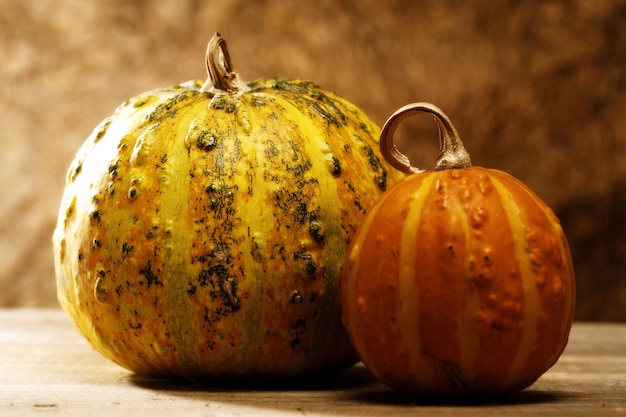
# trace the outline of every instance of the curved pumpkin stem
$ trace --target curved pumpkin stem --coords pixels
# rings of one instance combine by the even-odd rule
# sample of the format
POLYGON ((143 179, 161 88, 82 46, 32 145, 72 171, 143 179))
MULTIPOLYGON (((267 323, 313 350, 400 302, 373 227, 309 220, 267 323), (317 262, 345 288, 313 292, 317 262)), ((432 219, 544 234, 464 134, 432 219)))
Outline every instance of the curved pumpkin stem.
POLYGON ((406 173, 416 173, 425 171, 411 165, 407 156, 398 151, 393 142, 393 136, 398 125, 403 119, 420 112, 426 112, 433 115, 438 126, 440 143, 440 153, 435 165, 435 170, 467 168, 471 166, 471 159, 464 146, 456 129, 446 114, 436 106, 429 103, 420 102, 406 105, 397 110, 385 123, 381 131, 380 144, 380 149, 383 156, 386 161, 395 168, 406 173))
POLYGON ((205 57, 208 76, 207 80, 201 88, 201 92, 214 92, 218 90, 233 94, 244 92, 250 89, 240 78, 238 73, 233 69, 229 54, 226 46, 226 42, 217 31, 209 42, 207 48, 205 57))

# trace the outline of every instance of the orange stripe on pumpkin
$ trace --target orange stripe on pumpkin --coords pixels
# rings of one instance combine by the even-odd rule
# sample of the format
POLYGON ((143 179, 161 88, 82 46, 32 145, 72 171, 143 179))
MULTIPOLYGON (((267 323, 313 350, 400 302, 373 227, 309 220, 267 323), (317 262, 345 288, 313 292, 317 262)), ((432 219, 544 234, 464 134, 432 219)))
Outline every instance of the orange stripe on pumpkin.
POLYGON ((459 254, 459 260, 462 264, 466 289, 464 309, 459 311, 461 315, 457 340, 462 341, 460 368, 464 370, 462 377, 466 383, 475 379, 475 370, 474 366, 480 345, 480 338, 478 332, 477 316, 480 310, 480 295, 478 291, 471 289, 475 255, 475 241, 480 238, 486 217, 480 201, 480 186, 471 180, 463 194, 465 200, 460 222, 464 238, 464 246, 459 254), (477 196, 479 199, 477 205, 477 196))
POLYGON ((464 363, 471 363, 469 370, 464 367, 466 374, 462 376, 471 389, 481 392, 497 389, 506 375, 506 371, 513 360, 520 337, 520 323, 522 319, 523 299, 518 262, 506 210, 486 171, 479 167, 473 167, 468 178, 468 192, 470 196, 463 211, 468 218, 470 239, 469 248, 465 257, 467 278, 466 299, 478 297, 478 308, 474 310, 472 304, 467 304, 464 311, 465 319, 468 324, 467 331, 459 335, 464 347, 471 346, 478 337, 479 345, 474 350, 472 361, 468 352, 464 363), (495 369, 493 363, 501 364, 495 369))
POLYGON ((465 269, 464 262, 457 262, 463 255, 465 244, 464 222, 458 188, 461 184, 460 171, 447 170, 430 174, 433 181, 423 205, 422 217, 417 224, 419 225, 418 242, 415 259, 415 276, 416 284, 419 289, 419 308, 421 357, 427 360, 428 366, 423 372, 427 377, 422 388, 427 391, 431 389, 425 382, 432 381, 436 387, 448 386, 465 385, 460 366, 462 360, 463 340, 458 339, 464 322, 462 314, 465 308, 465 269))
POLYGON ((375 221, 379 210, 382 204, 389 195, 384 193, 381 198, 371 207, 359 226, 359 231, 351 245, 351 248, 346 261, 348 265, 344 266, 344 271, 350 271, 342 276, 342 293, 343 301, 342 305, 344 309, 342 316, 345 327, 355 329, 356 335, 352 341, 356 350, 360 354, 376 348, 377 339, 373 339, 371 344, 363 344, 358 342, 368 338, 361 336, 370 330, 362 324, 368 322, 361 317, 371 315, 371 305, 363 303, 363 292, 368 290, 362 285, 372 282, 369 276, 375 273, 371 268, 371 261, 368 265, 370 253, 368 246, 372 241, 368 238, 372 226, 378 225, 375 221), (359 278, 364 275, 368 275, 365 280, 359 278), (365 254, 365 259, 361 257, 365 254))

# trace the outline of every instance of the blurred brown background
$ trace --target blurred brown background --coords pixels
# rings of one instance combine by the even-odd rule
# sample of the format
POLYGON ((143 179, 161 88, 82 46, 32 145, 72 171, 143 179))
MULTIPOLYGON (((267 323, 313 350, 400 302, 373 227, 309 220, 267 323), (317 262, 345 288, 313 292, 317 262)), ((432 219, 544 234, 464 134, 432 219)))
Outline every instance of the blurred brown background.
MULTIPOLYGON (((3 106, 0 118, 0 306, 56 306, 51 238, 63 188, 65 172, 76 151, 94 127, 121 102, 141 92, 205 76, 204 55, 206 44, 216 30, 226 38, 234 65, 245 80, 273 76, 310 79, 356 103, 381 125, 397 107, 416 101, 430 101, 441 107, 453 119, 476 165, 498 168, 517 176, 537 192, 559 214, 572 247, 578 282, 577 320, 626 320, 626 3, 620 0, 505 1, 343 0, 290 1, 211 0, 101 0, 3 0, 0 12, 0 99, 3 106)), ((401 149, 413 157, 414 165, 430 168, 434 161, 436 141, 433 121, 416 117, 400 133, 401 149)))

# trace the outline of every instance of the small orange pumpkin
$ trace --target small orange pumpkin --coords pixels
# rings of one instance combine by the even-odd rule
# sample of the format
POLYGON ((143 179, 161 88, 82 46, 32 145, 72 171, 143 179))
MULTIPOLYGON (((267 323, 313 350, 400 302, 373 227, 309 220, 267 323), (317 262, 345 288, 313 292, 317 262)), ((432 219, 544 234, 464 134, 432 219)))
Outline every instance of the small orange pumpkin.
POLYGON ((343 320, 357 353, 372 373, 389 386, 420 396, 451 397, 492 397, 527 388, 555 363, 566 346, 573 318, 575 295, 574 273, 568 243, 558 220, 551 209, 523 183, 503 171, 471 166, 471 161, 451 121, 439 108, 427 103, 414 103, 399 109, 383 127, 380 143, 382 154, 389 163, 401 171, 413 173, 390 189, 368 210, 351 245, 342 273, 341 297, 343 320), (414 167, 393 145, 393 134, 400 120, 419 112, 433 114, 440 130, 441 152, 434 171, 425 172, 414 167))

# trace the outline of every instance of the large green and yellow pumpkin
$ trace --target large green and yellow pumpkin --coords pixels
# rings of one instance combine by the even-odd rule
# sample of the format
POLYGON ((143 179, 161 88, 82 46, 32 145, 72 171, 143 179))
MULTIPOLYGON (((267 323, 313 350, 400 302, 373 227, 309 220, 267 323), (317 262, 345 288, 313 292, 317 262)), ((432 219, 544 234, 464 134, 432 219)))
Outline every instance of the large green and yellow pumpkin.
POLYGON ((195 81, 142 94, 127 101, 97 127, 83 145, 71 164, 53 241, 59 302, 76 326, 97 351, 121 365, 138 373, 203 378, 287 377, 338 370, 355 363, 356 357, 341 322, 339 307, 339 276, 348 246, 365 211, 398 175, 388 173, 377 148, 379 129, 358 107, 308 81, 264 79, 245 84, 232 69, 224 39, 216 34, 207 47, 208 82, 195 81))
POLYGON ((503 395, 529 386, 556 362, 566 345, 573 318, 575 293, 574 273, 568 243, 558 220, 551 209, 523 183, 502 171, 474 166, 449 118, 439 108, 427 103, 414 103, 397 110, 383 127, 380 140, 382 154, 389 163, 410 175, 389 189, 367 213, 352 244, 342 275, 342 301, 344 322, 356 349, 366 366, 385 383, 397 389, 418 396, 443 398, 488 397, 503 395), (440 129, 441 153, 434 171, 421 171, 393 146, 393 132, 404 118, 422 112, 434 115, 440 129))

